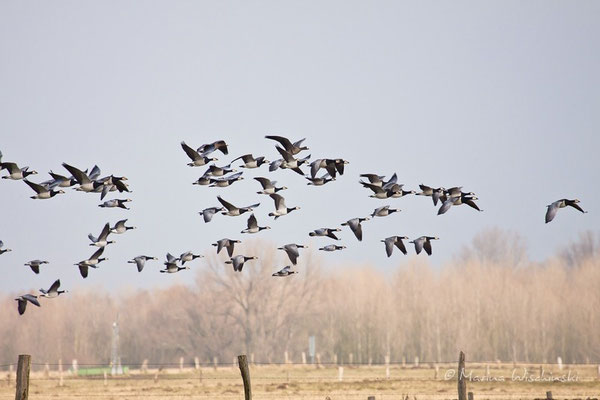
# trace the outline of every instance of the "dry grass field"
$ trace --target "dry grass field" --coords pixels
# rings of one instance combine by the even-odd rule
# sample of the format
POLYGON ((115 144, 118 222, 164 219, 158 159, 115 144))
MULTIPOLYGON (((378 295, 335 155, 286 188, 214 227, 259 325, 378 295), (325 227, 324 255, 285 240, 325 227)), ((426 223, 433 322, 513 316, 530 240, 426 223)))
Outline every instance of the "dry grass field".
MULTIPOLYGON (((403 399, 408 395, 410 399, 457 399, 456 365, 439 365, 437 379, 435 368, 431 365, 422 365, 418 368, 391 365, 389 371, 389 379, 386 379, 386 366, 343 367, 343 379, 339 381, 339 370, 337 366, 326 366, 319 368, 306 365, 254 365, 250 367, 253 395, 253 399, 276 399, 335 400, 366 399, 370 396, 380 399, 403 399)), ((210 399, 244 399, 242 381, 238 367, 203 368, 199 370, 173 368, 161 370, 156 381, 157 370, 150 369, 144 374, 134 369, 126 376, 104 379, 103 375, 91 377, 76 377, 65 372, 63 386, 59 385, 58 372, 52 371, 46 377, 41 366, 35 365, 30 380, 30 399, 210 399)), ((530 399, 545 398, 547 391, 552 391, 554 399, 577 399, 600 398, 600 384, 597 365, 569 365, 560 370, 557 365, 544 365, 543 381, 536 381, 540 375, 540 365, 520 365, 515 369, 512 364, 494 364, 489 366, 489 376, 484 364, 467 364, 466 375, 471 377, 467 387, 474 394, 474 399, 530 399), (549 382, 553 378, 567 380, 549 382)), ((0 399, 14 399, 15 393, 14 373, 10 384, 4 372, 0 388, 0 399)))

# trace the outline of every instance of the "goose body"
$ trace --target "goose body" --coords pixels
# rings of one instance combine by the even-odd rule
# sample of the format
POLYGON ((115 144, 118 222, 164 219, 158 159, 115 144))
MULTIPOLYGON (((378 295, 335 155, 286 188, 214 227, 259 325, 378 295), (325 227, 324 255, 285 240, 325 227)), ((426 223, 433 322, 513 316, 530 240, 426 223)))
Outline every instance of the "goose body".
POLYGON ((87 237, 93 242, 89 245, 91 246, 102 247, 108 246, 106 245, 111 244, 115 242, 107 240, 108 236, 111 232, 109 223, 106 223, 103 228, 100 234, 97 238, 90 233, 87 237))
POLYGON ((184 151, 188 157, 193 161, 186 165, 193 167, 198 166, 202 166, 206 165, 212 161, 216 161, 219 159, 207 157, 206 155, 200 153, 189 146, 182 140, 181 146, 184 151))
POLYGON ((269 196, 274 200, 275 206, 275 211, 268 214, 272 216, 276 219, 281 216, 286 215, 292 211, 300 209, 300 207, 296 207, 290 208, 286 207, 285 200, 281 195, 277 194, 270 194, 269 196))
POLYGON ((63 189, 58 191, 54 190, 49 187, 31 182, 26 179, 22 179, 26 184, 36 192, 36 195, 30 197, 33 199, 48 199, 54 197, 55 195, 64 193, 63 189))
POLYGON ((3 248, 4 246, 3 240, 2 242, 0 239, 0 255, 5 253, 8 252, 12 251, 11 249, 7 248, 3 248))
POLYGON ((137 267, 138 272, 142 271, 145 265, 145 262, 149 260, 159 260, 155 257, 142 255, 140 256, 134 257, 133 259, 128 261, 128 263, 135 263, 137 267))
POLYGON ((225 207, 226 211, 221 212, 224 215, 233 216, 237 216, 241 215, 246 212, 251 211, 260 205, 260 203, 258 203, 245 207, 241 207, 239 208, 226 201, 219 196, 217 196, 218 201, 225 207))
POLYGON ((104 247, 100 247, 89 259, 81 261, 73 265, 79 266, 80 275, 84 278, 88 277, 89 267, 95 268, 99 268, 97 266, 100 262, 108 260, 108 258, 100 258, 104 250, 104 247))
POLYGON ((307 248, 308 246, 297 244, 291 243, 293 244, 287 244, 283 246, 278 248, 278 250, 282 250, 285 251, 293 265, 297 265, 297 260, 299 256, 299 252, 298 249, 301 248, 307 248))
POLYGON ((588 213, 585 211, 576 203, 580 203, 580 200, 576 199, 571 200, 564 198, 566 199, 561 199, 554 202, 547 206, 547 211, 545 217, 545 223, 548 223, 552 221, 560 208, 564 208, 568 206, 572 207, 579 211, 583 213, 588 213))
POLYGON ((251 169, 259 167, 264 164, 267 164, 271 162, 267 160, 262 156, 255 158, 251 155, 253 154, 245 154, 231 161, 231 164, 241 158, 244 163, 245 164, 239 167, 244 168, 246 168, 251 169))
POLYGON ((262 227, 258 226, 257 220, 253 212, 248 219, 247 224, 247 228, 241 231, 241 233, 257 233, 262 230, 268 229, 272 229, 268 226, 266 226, 262 227))
POLYGON ((115 226, 110 229, 110 233, 119 234, 125 233, 128 230, 132 230, 137 228, 134 226, 127 226, 124 224, 128 221, 126 219, 118 221, 115 225, 115 226))
POLYGON ((304 177, 310 182, 306 185, 321 186, 325 185, 325 184, 335 180, 335 178, 331 178, 329 174, 326 174, 321 177, 317 177, 313 178, 308 176, 304 177))
POLYGON ((319 228, 309 233, 309 236, 313 237, 316 236, 324 236, 329 237, 335 240, 339 240, 339 239, 334 233, 334 232, 338 232, 342 230, 338 228, 319 228))
POLYGON ((206 223, 210 222, 215 214, 221 211, 225 211, 225 207, 211 207, 203 210, 204 211, 199 212, 203 217, 204 222, 206 223))
POLYGON ((402 211, 399 209, 391 209, 389 205, 379 207, 375 209, 371 215, 373 217, 377 217, 375 216, 381 217, 388 216, 392 213, 402 211))
POLYGON ((288 188, 284 186, 280 187, 276 187, 276 182, 263 177, 255 177, 254 180, 258 181, 261 185, 263 189, 262 191, 257 192, 257 194, 268 194, 266 195, 274 194, 279 191, 287 189, 288 188))
POLYGON ((364 217, 366 218, 354 218, 347 221, 341 224, 343 226, 348 226, 352 231, 356 237, 359 241, 362 241, 362 227, 361 223, 370 219, 369 217, 364 217))
POLYGON ((407 251, 404 244, 402 240, 408 240, 408 237, 404 236, 392 236, 380 241, 385 242, 385 245, 387 257, 390 257, 392 254, 394 246, 396 246, 402 253, 406 255, 407 251))
POLYGON ((32 269, 31 270, 36 274, 39 274, 40 270, 39 269, 42 264, 49 264, 49 262, 48 261, 40 260, 36 259, 28 262, 23 265, 28 266, 32 269))
POLYGON ((221 167, 219 167, 213 164, 214 165, 210 165, 204 175, 210 175, 220 177, 218 176, 223 176, 227 174, 232 172, 236 172, 236 170, 232 168, 231 169, 231 164, 221 167))
POLYGON ((414 243, 416 253, 419 254, 424 249, 429 256, 432 254, 431 240, 439 240, 439 237, 422 236, 408 243, 414 243))
POLYGON ((50 287, 48 290, 43 289, 39 289, 39 290, 42 294, 40 295, 41 297, 52 298, 58 297, 59 295, 68 292, 64 290, 59 290, 60 284, 61 284, 59 279, 57 279, 50 287))
POLYGON ((218 150, 225 155, 228 155, 228 146, 224 140, 219 140, 208 144, 204 144, 197 148, 197 152, 204 154, 202 155, 207 155, 212 153, 213 152, 218 150))
POLYGON ((296 155, 303 150, 308 150, 308 147, 302 145, 305 139, 304 138, 293 143, 288 139, 284 137, 280 136, 269 135, 264 137, 265 138, 279 142, 283 147, 286 151, 292 155, 296 155))
POLYGON ((19 168, 17 164, 13 162, 0 162, 0 171, 4 169, 8 170, 8 175, 2 177, 2 179, 20 180, 26 178, 27 176, 37 174, 36 170, 29 171, 29 167, 19 168))
POLYGON ((229 257, 232 257, 234 251, 234 247, 236 243, 241 243, 241 241, 224 238, 211 245, 218 247, 217 248, 217 254, 219 254, 222 249, 226 247, 229 257))
POLYGON ((241 272, 246 261, 258 259, 257 257, 253 256, 250 257, 242 255, 238 255, 234 257, 233 257, 229 260, 224 262, 227 264, 232 264, 234 271, 239 272, 241 272))
POLYGON ((330 252, 341 250, 346 248, 346 246, 341 246, 330 244, 332 245, 328 245, 321 248, 318 249, 320 250, 330 252))
POLYGON ((99 207, 104 208, 122 208, 127 210, 131 210, 124 204, 133 200, 129 199, 111 199, 99 205, 99 207))
POLYGON ((197 258, 202 258, 205 256, 201 255, 196 255, 194 254, 190 251, 189 251, 181 254, 179 258, 181 262, 182 266, 183 264, 184 266, 185 262, 192 261, 197 258))
POLYGON ((20 315, 24 314, 28 302, 40 307, 40 304, 38 300, 37 301, 37 296, 30 294, 24 294, 15 299, 18 303, 18 311, 20 315))
POLYGON ((161 273, 175 273, 180 271, 181 270, 185 269, 189 269, 189 267, 179 266, 177 265, 177 261, 180 259, 173 256, 169 253, 167 253, 166 256, 166 261, 164 262, 165 268, 164 270, 160 270, 161 273))
POLYGON ((273 273, 272 276, 281 277, 283 277, 288 276, 293 274, 297 274, 299 272, 291 270, 291 266, 286 266, 277 272, 273 273))
POLYGON ((244 179, 242 175, 244 173, 242 172, 238 172, 227 177, 215 178, 210 179, 210 187, 227 187, 233 184, 233 183, 244 179))
POLYGON ((79 185, 75 190, 79 191, 88 192, 92 192, 99 186, 103 184, 97 183, 92 180, 85 172, 77 168, 66 163, 62 163, 62 166, 70 172, 79 185))

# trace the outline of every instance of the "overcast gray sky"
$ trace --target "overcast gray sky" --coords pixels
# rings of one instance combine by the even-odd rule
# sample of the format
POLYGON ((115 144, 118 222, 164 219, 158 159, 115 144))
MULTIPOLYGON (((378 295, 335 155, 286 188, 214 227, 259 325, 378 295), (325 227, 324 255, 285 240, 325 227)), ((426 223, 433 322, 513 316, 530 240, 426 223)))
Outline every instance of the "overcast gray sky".
POLYGON ((522 234, 533 260, 542 260, 586 230, 596 230, 600 224, 598 207, 600 99, 600 3, 591 1, 467 2, 341 1, 180 2, 1 1, 0 6, 0 147, 5 160, 27 165, 41 173, 31 179, 36 182, 48 179, 49 169, 63 174, 62 161, 86 169, 98 164, 104 174, 126 175, 133 191, 130 211, 98 208, 99 196, 71 191, 50 200, 31 200, 32 191, 22 182, 0 181, 1 239, 13 251, 0 256, 0 291, 14 292, 47 286, 58 277, 68 289, 86 286, 110 289, 160 286, 191 281, 204 262, 194 261, 192 270, 166 276, 158 272, 166 253, 215 251, 209 244, 223 237, 240 238, 247 218, 218 216, 205 225, 196 212, 217 203, 217 193, 239 206, 262 201, 255 215, 274 229, 254 235, 278 245, 293 242, 322 246, 329 239, 309 240, 308 231, 325 226, 335 226, 352 217, 364 216, 384 203, 401 208, 403 212, 365 223, 362 244, 345 228, 341 235, 347 251, 321 255, 326 265, 368 263, 390 271, 407 258, 398 253, 387 259, 380 239, 396 234, 413 238, 424 234, 440 236, 428 261, 441 266, 483 229, 496 226, 522 234), (295 140, 305 137, 313 158, 342 157, 350 161, 344 176, 322 188, 309 187, 303 178, 291 171, 249 170, 245 180, 225 189, 192 186, 206 168, 190 168, 179 143, 182 139, 194 147, 222 138, 230 144, 230 156, 217 155, 219 166, 246 152, 278 159, 273 142, 263 138, 267 134, 279 134, 295 140), (418 183, 448 187, 459 185, 478 194, 483 214, 463 206, 437 217, 430 198, 411 196, 387 201, 367 198, 370 193, 357 183, 360 172, 396 173, 408 189, 418 189, 418 183), (126 218, 139 229, 120 236, 104 252, 110 259, 84 281, 73 264, 93 254, 86 234, 98 234, 105 222, 126 218), (291 188, 283 193, 288 205, 303 208, 273 222, 267 215, 273 208, 272 199, 255 194, 259 187, 252 176, 267 176, 291 188), (561 197, 579 198, 588 214, 563 209, 551 224, 544 225, 545 205, 561 197), (141 253, 160 257, 140 274, 125 261, 141 253), (23 263, 38 258, 52 262, 36 276, 23 263))

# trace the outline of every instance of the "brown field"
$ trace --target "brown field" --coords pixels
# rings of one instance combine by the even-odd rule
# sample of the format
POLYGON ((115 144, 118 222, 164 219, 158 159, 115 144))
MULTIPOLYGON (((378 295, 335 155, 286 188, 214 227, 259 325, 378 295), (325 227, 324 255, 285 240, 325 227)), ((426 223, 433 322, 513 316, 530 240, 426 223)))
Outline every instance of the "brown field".
MULTIPOLYGON (((412 399, 457 399, 457 378, 446 379, 446 374, 456 371, 456 364, 439 365, 437 380, 434 365, 422 365, 418 368, 396 365, 390 366, 390 377, 386 380, 386 367, 382 365, 353 367, 345 366, 343 370, 343 380, 339 382, 337 366, 281 365, 254 365, 250 367, 253 395, 253 399, 289 399, 324 400, 367 399, 368 395, 379 399, 400 399, 407 395, 412 399)), ((52 370, 47 377, 37 364, 30 378, 30 399, 216 399, 243 399, 243 386, 238 367, 202 368, 198 370, 173 368, 161 370, 156 381, 157 369, 150 369, 144 375, 138 370, 133 370, 126 376, 108 378, 106 383, 103 376, 77 377, 65 372, 63 386, 59 386, 58 372, 52 370)), ((529 382, 519 381, 516 377, 524 377, 524 367, 532 380, 540 377, 540 365, 519 365, 515 368, 512 364, 490 364, 488 379, 485 364, 467 364, 466 374, 472 378, 467 384, 468 391, 473 392, 475 399, 530 399, 545 398, 547 391, 552 391, 554 399, 577 399, 600 398, 600 383, 597 365, 564 365, 562 372, 557 365, 544 365, 544 378, 570 378, 570 382, 529 382)), ((0 399, 13 399, 15 395, 14 373, 9 384, 4 371, 0 389, 0 399)))

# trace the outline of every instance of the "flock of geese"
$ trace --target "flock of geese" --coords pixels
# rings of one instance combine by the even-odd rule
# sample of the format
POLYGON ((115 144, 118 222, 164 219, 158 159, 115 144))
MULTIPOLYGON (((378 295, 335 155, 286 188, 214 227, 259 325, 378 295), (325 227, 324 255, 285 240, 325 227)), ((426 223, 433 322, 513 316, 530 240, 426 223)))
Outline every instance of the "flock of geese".
MULTIPOLYGON (((323 186, 341 176, 348 161, 340 158, 323 158, 309 162, 311 155, 300 158, 299 153, 308 150, 303 139, 293 142, 284 137, 269 135, 265 138, 277 142, 276 149, 281 157, 271 162, 263 156, 256 157, 251 154, 244 154, 232 160, 227 166, 217 166, 214 162, 219 161, 211 155, 217 151, 225 155, 229 154, 228 144, 221 139, 194 149, 182 141, 180 146, 191 161, 187 165, 191 167, 206 167, 206 172, 192 184, 213 187, 227 187, 244 178, 244 171, 239 172, 231 165, 240 159, 242 164, 237 167, 249 170, 266 166, 270 172, 280 169, 288 169, 304 177, 308 185, 323 186), (306 165, 310 168, 307 174, 301 168, 306 165), (318 177, 320 169, 326 171, 318 177)), ((64 193, 63 188, 73 187, 77 191, 88 193, 99 193, 101 202, 111 192, 130 193, 126 177, 111 175, 100 177, 101 172, 97 165, 89 170, 82 170, 66 163, 61 163, 69 175, 62 175, 49 171, 51 179, 36 184, 27 178, 38 173, 26 167, 19 167, 15 162, 3 162, 0 151, 0 171, 7 170, 9 174, 2 179, 23 180, 35 193, 31 199, 49 199, 64 193)), ((465 204, 478 211, 484 211, 475 203, 478 199, 474 192, 463 192, 462 187, 436 188, 420 184, 420 192, 404 189, 402 184, 398 184, 395 172, 387 181, 385 176, 371 173, 360 174, 359 184, 373 193, 369 196, 378 199, 398 198, 409 195, 426 196, 431 197, 434 207, 439 204, 438 215, 446 214, 452 207, 465 204)), ((102 256, 106 246, 115 242, 108 239, 110 234, 122 234, 137 227, 126 225, 128 219, 122 219, 112 227, 107 222, 97 237, 89 233, 90 245, 98 249, 87 259, 75 263, 82 277, 87 278, 90 268, 98 268, 98 264, 108 259, 102 256)), ((260 206, 260 202, 244 206, 237 206, 217 195, 218 205, 206 208, 199 212, 205 223, 209 223, 218 214, 235 217, 248 213, 247 226, 240 234, 254 234, 272 227, 259 225, 253 210, 260 206)), ((287 207, 285 198, 278 192, 288 189, 265 177, 253 177, 262 187, 256 194, 269 196, 274 201, 274 210, 268 214, 275 220, 301 208, 297 206, 287 207)), ((235 245, 242 241, 224 238, 213 243, 218 255, 224 248, 230 258, 224 264, 231 264, 235 272, 241 272, 246 262, 256 260, 257 256, 240 254, 235 255, 235 245)), ((376 208, 369 216, 352 218, 341 224, 351 230, 358 241, 363 241, 362 223, 376 217, 383 218, 401 210, 385 205, 376 208)), ((28 302, 40 307, 38 297, 54 298, 67 291, 60 290, 60 280, 58 279, 46 290, 41 288, 39 295, 27 293, 16 298, 19 314, 24 314, 28 302)), ((168 252, 161 273, 176 273, 190 267, 184 264, 204 256, 188 251, 177 257, 168 252)), ((277 248, 287 254, 291 264, 285 266, 271 275, 277 277, 285 277, 298 273, 294 269, 300 256, 299 249, 306 249, 306 245, 290 243, 277 248)), ((585 214, 577 199, 560 199, 547 206, 545 223, 552 221, 560 208, 572 207, 585 214)), ((387 256, 391 256, 395 247, 406 256, 407 249, 403 241, 410 239, 405 236, 396 235, 382 239, 387 256)), ((439 237, 423 235, 410 241, 414 246, 416 254, 432 254, 432 242, 439 237)), ((336 234, 341 228, 321 227, 310 232, 309 236, 340 240, 336 234)), ((122 208, 128 210, 129 198, 107 200, 97 206, 104 208, 122 208)), ((139 255, 127 262, 135 265, 141 273, 148 260, 159 260, 155 256, 139 255)), ((24 264, 38 275, 41 266, 49 261, 35 259, 24 264)), ((328 243, 318 250, 330 252, 342 250, 347 246, 328 243)), ((10 251, 0 239, 0 255, 10 251)))

